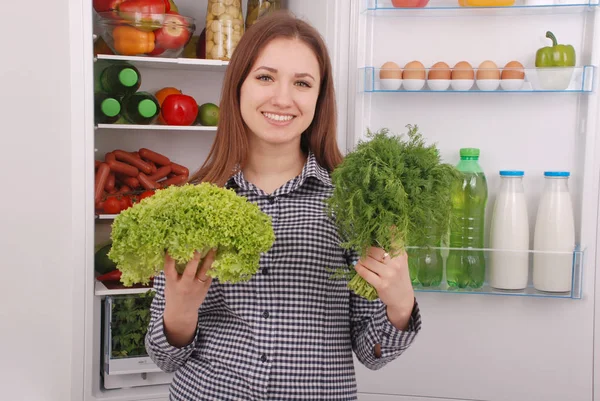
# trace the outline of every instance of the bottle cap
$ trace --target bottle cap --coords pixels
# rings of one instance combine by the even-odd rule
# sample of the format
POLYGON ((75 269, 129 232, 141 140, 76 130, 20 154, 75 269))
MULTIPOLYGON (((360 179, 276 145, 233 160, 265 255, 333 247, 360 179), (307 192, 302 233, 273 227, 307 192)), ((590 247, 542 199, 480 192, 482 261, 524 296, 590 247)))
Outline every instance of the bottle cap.
POLYGON ((139 77, 137 73, 134 69, 130 68, 125 68, 119 72, 119 80, 121 84, 127 87, 131 87, 135 86, 138 82, 139 77))
POLYGON ((480 154, 480 150, 477 148, 461 148, 460 151, 460 157, 463 158, 471 158, 478 159, 478 158, 480 154))
POLYGON ((113 98, 107 98, 102 101, 101 105, 101 109, 102 113, 109 117, 113 117, 117 116, 120 112, 121 110, 121 106, 118 100, 117 100, 113 98))
POLYGON ((545 173, 544 171, 544 176, 549 177, 568 177, 570 176, 570 172, 566 171, 546 171, 545 173))
POLYGON ((155 103, 151 100, 149 99, 143 99, 138 105, 138 110, 141 116, 146 118, 150 118, 154 116, 155 115, 157 111, 157 107, 155 103))
POLYGON ((500 174, 500 176, 515 177, 520 177, 524 176, 524 171, 512 170, 503 170, 499 172, 500 174))

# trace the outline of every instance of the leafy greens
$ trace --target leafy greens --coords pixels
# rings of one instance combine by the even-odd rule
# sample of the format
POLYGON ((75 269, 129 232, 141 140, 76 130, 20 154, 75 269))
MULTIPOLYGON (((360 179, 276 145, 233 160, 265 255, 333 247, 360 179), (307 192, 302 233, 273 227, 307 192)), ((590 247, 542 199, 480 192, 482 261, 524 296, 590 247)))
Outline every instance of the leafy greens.
MULTIPOLYGON (((328 209, 335 222, 344 241, 341 245, 347 249, 355 249, 361 257, 366 256, 369 248, 373 246, 383 248, 394 257, 406 251, 406 246, 424 244, 433 226, 441 233, 446 232, 450 224, 451 210, 450 190, 452 183, 460 176, 455 167, 441 162, 438 150, 435 145, 427 145, 417 126, 408 125, 408 139, 404 140, 403 136, 388 135, 389 130, 384 128, 374 133, 367 129, 367 141, 360 141, 355 150, 349 153, 332 173, 332 181, 335 187, 332 197, 327 200, 328 209)), ((377 291, 351 268, 347 275, 351 278, 348 284, 349 288, 361 297, 371 300, 378 299, 377 291)))
POLYGON ((237 195, 233 190, 221 188, 208 182, 195 185, 172 186, 158 191, 153 195, 119 214, 114 221, 111 234, 112 246, 108 256, 122 273, 121 282, 127 286, 137 283, 148 283, 150 277, 160 272, 164 267, 165 251, 175 260, 180 275, 196 250, 204 257, 211 248, 217 248, 216 258, 208 275, 222 282, 234 283, 248 280, 258 271, 260 254, 269 250, 275 239, 270 217, 245 198, 237 195))

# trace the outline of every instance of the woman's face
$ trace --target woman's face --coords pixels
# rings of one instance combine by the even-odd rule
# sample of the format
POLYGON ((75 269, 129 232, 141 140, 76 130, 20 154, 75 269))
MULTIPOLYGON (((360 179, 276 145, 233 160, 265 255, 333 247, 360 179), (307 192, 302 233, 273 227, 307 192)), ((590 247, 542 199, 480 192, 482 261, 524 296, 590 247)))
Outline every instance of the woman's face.
POLYGON ((269 145, 288 144, 297 142, 299 147, 301 134, 306 130, 313 120, 317 99, 319 94, 320 74, 317 58, 311 49, 300 40, 279 38, 273 40, 263 49, 242 85, 240 99, 242 117, 249 129, 249 140, 262 142, 269 145))

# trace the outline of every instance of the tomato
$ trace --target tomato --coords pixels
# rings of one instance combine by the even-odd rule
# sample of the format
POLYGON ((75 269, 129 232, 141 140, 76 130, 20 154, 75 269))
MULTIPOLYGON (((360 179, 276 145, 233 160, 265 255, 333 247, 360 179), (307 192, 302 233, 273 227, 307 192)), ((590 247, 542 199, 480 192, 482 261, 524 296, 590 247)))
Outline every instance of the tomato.
POLYGON ((132 198, 128 195, 124 195, 120 198, 119 202, 120 202, 121 211, 128 209, 128 208, 133 206, 132 198))
POLYGON ((139 195, 138 200, 139 201, 143 200, 142 199, 150 197, 154 195, 155 191, 153 190, 147 190, 145 191, 139 195))
POLYGON ((181 94, 172 94, 167 96, 163 102, 161 109, 161 114, 166 123, 170 125, 188 126, 194 123, 198 114, 198 106, 194 98, 190 96, 181 94))
POLYGON ((104 212, 108 214, 116 214, 120 212, 121 210, 121 204, 119 200, 115 197, 108 197, 104 203, 104 212))

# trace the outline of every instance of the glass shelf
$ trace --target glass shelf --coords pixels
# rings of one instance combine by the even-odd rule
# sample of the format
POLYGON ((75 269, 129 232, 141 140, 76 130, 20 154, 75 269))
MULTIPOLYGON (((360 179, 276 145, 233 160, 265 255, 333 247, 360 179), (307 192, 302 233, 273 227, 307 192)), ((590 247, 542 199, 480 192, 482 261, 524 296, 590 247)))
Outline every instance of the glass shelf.
MULTIPOLYGON (((452 92, 471 93, 530 93, 534 92, 557 93, 590 93, 594 91, 594 82, 596 67, 591 65, 576 67, 550 68, 523 68, 524 78, 520 79, 450 80, 437 79, 433 80, 421 79, 380 79, 380 68, 370 67, 359 68, 359 92, 370 93, 421 92, 448 93, 452 92)), ((489 72, 489 70, 473 68, 475 78, 478 72, 489 72)), ((399 70, 385 69, 385 73, 389 74, 399 70)), ((425 77, 429 76, 429 68, 424 68, 425 77)), ((410 70, 402 69, 403 76, 410 70)), ((502 72, 502 66, 496 70, 502 72)))
MULTIPOLYGON (((365 0, 364 5, 360 12, 377 17, 405 17, 447 15, 457 14, 462 16, 471 15, 475 16, 486 15, 516 15, 539 14, 553 14, 582 13, 596 10, 599 2, 595 0, 584 1, 580 0, 516 0, 512 6, 460 6, 458 0, 430 0, 425 7, 394 7, 391 0, 365 0)), ((405 0, 405 4, 417 4, 417 0, 405 0)))
MULTIPOLYGON (((408 247, 410 274, 416 280, 413 285, 415 291, 419 292, 491 295, 578 299, 582 298, 583 271, 585 250, 578 247, 572 252, 521 251, 483 248, 479 249, 468 249, 441 247, 432 247, 427 251, 421 247, 408 247), (480 288, 462 288, 450 287, 447 283, 447 262, 450 251, 466 252, 476 254, 484 254, 486 279, 480 288), (526 288, 519 290, 505 290, 493 288, 490 284, 490 264, 493 257, 496 261, 506 260, 513 261, 517 258, 521 258, 527 260, 528 267, 527 284, 526 288), (571 270, 570 275, 571 286, 569 291, 557 292, 538 291, 533 284, 533 267, 535 258, 548 263, 556 263, 561 257, 571 270), (419 266, 423 266, 423 258, 429 262, 432 260, 431 255, 435 252, 442 260, 442 266, 435 268, 429 265, 429 269, 437 271, 437 280, 419 270, 419 266), (440 285, 424 286, 418 280, 432 282, 440 281, 440 285)), ((554 268, 549 264, 544 264, 543 267, 554 268)), ((499 269, 504 267, 497 261, 499 269)))

